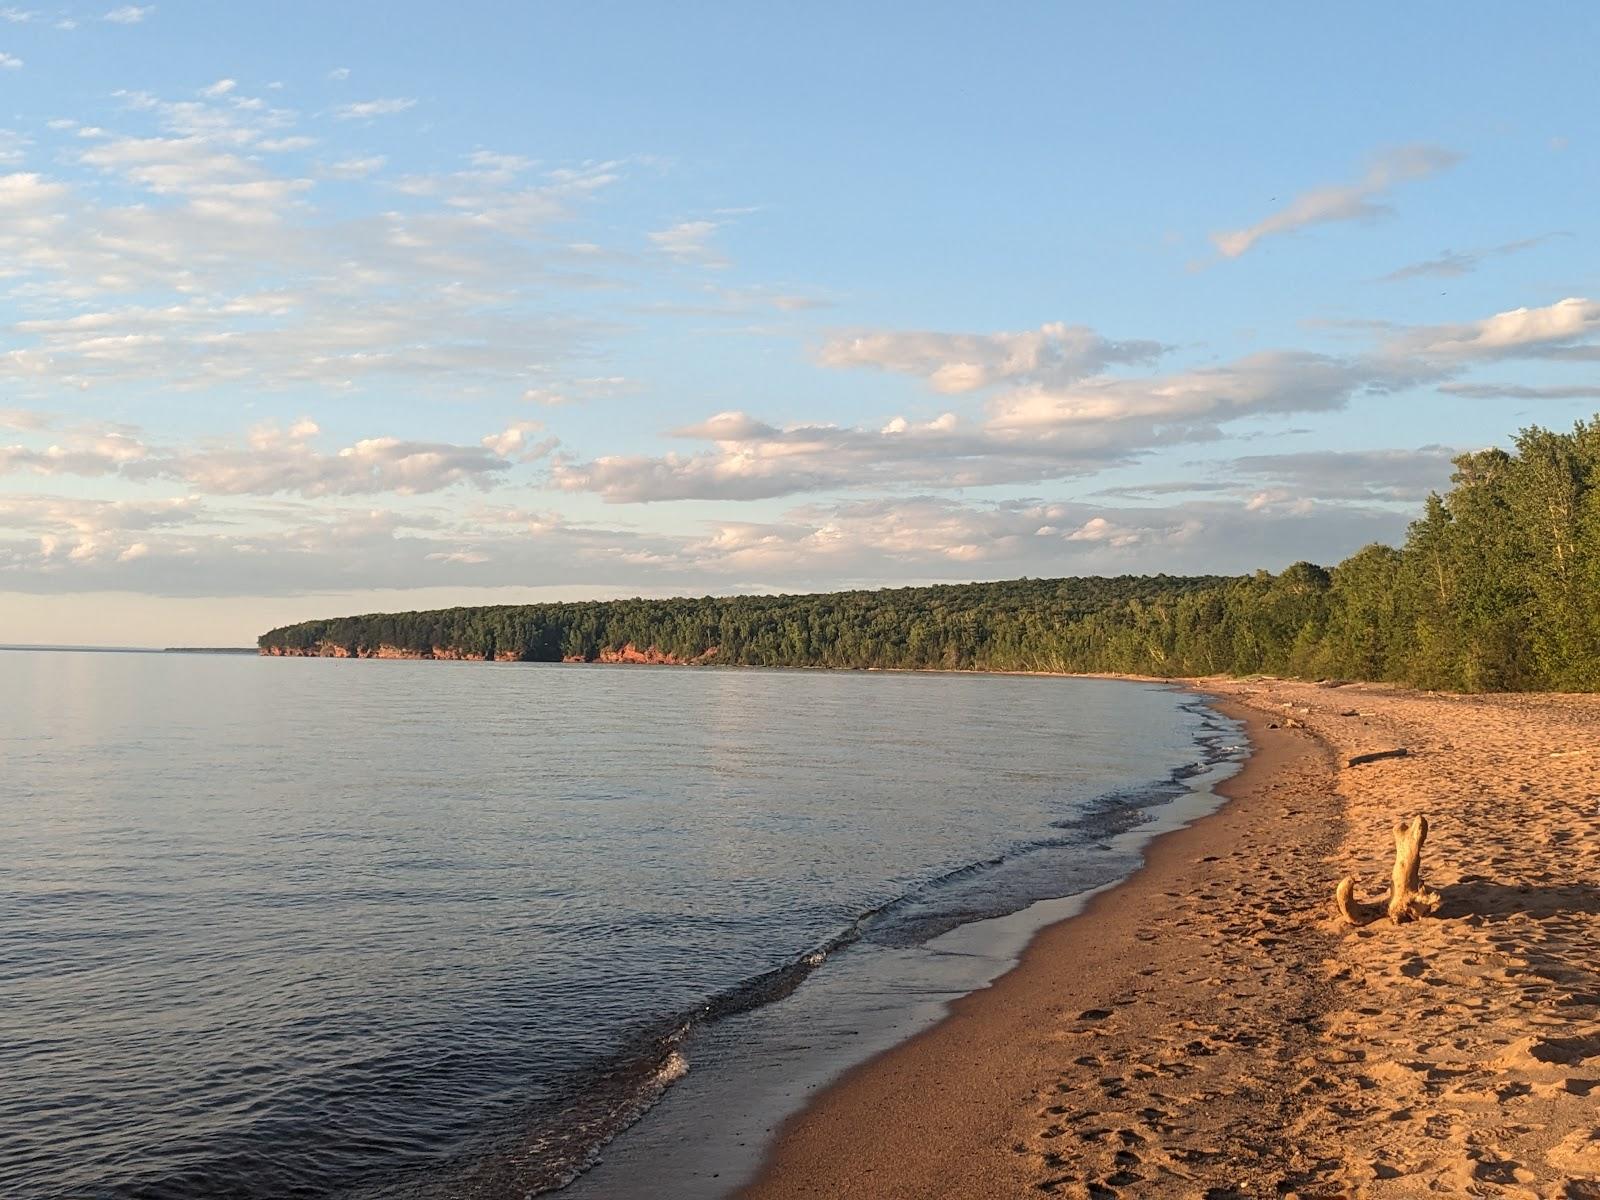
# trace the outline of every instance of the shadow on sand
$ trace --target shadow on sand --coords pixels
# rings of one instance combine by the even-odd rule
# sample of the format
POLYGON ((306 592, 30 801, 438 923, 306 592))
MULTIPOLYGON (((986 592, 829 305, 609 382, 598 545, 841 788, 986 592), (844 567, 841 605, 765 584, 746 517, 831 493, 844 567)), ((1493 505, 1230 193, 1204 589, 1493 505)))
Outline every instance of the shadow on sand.
POLYGON ((1577 913, 1591 914, 1600 913, 1600 887, 1588 884, 1501 884, 1482 876, 1467 876, 1459 881, 1440 888, 1441 903, 1434 916, 1445 919, 1477 916, 1492 924, 1515 916, 1539 920, 1577 913))

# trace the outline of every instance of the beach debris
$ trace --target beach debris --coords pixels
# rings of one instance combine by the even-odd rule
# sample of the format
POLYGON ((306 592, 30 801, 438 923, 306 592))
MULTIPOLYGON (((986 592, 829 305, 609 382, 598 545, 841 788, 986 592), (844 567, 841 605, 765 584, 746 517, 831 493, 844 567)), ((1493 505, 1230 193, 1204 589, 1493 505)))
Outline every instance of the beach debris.
POLYGON ((1401 747, 1357 755, 1348 760, 1347 766, 1352 767, 1368 763, 1387 759, 1408 757, 1409 753, 1408 749, 1401 747))
POLYGON ((1433 913, 1440 903, 1441 895, 1423 884, 1420 871, 1421 851, 1429 829, 1427 817, 1419 815, 1409 820, 1396 821, 1393 827, 1395 854, 1390 893, 1384 901, 1369 905, 1357 903, 1354 895, 1355 877, 1347 876, 1337 884, 1334 900, 1336 912, 1346 923, 1357 926, 1369 924, 1386 914, 1395 923, 1405 923, 1433 913))

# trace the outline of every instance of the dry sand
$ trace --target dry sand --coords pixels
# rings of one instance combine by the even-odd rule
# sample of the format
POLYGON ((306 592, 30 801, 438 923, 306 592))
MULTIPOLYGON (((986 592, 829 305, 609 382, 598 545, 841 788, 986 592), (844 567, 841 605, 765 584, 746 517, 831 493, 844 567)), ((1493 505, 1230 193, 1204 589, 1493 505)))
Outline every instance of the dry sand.
POLYGON ((1600 1197, 1600 696, 1439 697, 1378 687, 1205 680, 1197 684, 1248 723, 1256 752, 1225 790, 1233 801, 1216 815, 1155 842, 1144 870, 1093 901, 1083 916, 1041 931, 1017 968, 988 989, 958 1002, 942 1024, 849 1073, 783 1129, 761 1177, 741 1194, 746 1198, 1143 1197, 1600 1197), (1422 874, 1445 898, 1436 918, 1349 929, 1332 918, 1330 896, 1337 877, 1355 873, 1363 900, 1386 890, 1393 818, 1422 812, 1432 821, 1422 874), (1350 756, 1404 746, 1410 755, 1347 768, 1350 756))

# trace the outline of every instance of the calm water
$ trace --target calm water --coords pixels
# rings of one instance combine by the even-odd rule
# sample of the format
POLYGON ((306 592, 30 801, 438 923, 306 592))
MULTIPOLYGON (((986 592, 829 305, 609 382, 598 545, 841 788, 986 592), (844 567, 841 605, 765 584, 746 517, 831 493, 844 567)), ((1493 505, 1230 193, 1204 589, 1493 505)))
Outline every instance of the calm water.
POLYGON ((959 925, 1107 881, 1133 864, 1112 842, 1224 749, 1232 731, 1190 697, 1158 688, 1098 681, 996 677, 263 659, 0 651, 0 1194, 8 1197, 449 1196, 532 1192, 564 1182, 712 1047, 717 1068, 681 1090, 715 1115, 719 1083, 765 1055, 756 1014, 800 1013, 856 972, 891 978, 911 952, 959 925))

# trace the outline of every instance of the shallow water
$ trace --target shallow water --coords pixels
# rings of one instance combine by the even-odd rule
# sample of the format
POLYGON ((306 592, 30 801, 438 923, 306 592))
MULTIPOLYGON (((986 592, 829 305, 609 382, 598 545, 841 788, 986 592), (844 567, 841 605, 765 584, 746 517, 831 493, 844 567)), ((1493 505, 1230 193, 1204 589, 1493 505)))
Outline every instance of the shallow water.
MULTIPOLYGON (((0 1194, 19 1197, 495 1195, 561 1184, 687 1069, 674 1093, 712 1113, 781 1046, 798 1078, 824 1073, 840 1051, 792 1037, 823 1000, 842 1037, 895 1030, 936 996, 983 980, 920 976, 947 930, 1107 882, 1135 862, 1117 835, 1184 790, 1181 779, 1222 752, 1225 726, 1187 695, 1135 684, 1041 678, 0 652, 0 744, 7 839, 0 872, 0 1194)), ((671 1127, 674 1095, 614 1147, 601 1171, 625 1186, 630 1142, 671 1127)))

